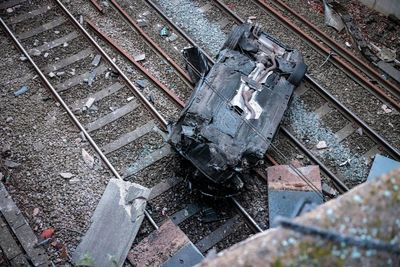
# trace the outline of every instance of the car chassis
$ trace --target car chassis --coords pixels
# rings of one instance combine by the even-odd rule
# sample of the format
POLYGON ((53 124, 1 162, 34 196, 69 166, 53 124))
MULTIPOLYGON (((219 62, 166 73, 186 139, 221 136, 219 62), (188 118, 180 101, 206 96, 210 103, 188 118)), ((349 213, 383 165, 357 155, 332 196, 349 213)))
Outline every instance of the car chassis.
POLYGON ((268 149, 288 106, 296 86, 300 84, 306 72, 307 68, 299 51, 288 47, 266 33, 261 31, 260 27, 251 23, 246 23, 235 27, 229 35, 218 55, 215 63, 212 67, 202 52, 196 47, 185 49, 184 54, 187 64, 187 69, 196 86, 178 121, 169 126, 169 142, 182 156, 193 164, 196 169, 189 177, 200 189, 205 194, 217 196, 224 196, 238 193, 243 187, 246 177, 255 166, 262 161, 268 149))

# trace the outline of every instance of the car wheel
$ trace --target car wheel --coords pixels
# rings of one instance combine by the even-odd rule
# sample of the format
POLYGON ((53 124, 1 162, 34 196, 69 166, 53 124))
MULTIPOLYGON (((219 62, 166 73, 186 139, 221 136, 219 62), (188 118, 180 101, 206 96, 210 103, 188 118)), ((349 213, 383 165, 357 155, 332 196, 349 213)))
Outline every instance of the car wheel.
POLYGON ((297 63, 293 71, 290 75, 287 81, 296 86, 298 86, 305 75, 307 70, 307 65, 302 62, 298 63, 297 63))
POLYGON ((238 45, 239 42, 244 33, 247 29, 246 23, 241 25, 237 26, 231 32, 228 36, 221 50, 228 48, 228 49, 235 50, 238 45))

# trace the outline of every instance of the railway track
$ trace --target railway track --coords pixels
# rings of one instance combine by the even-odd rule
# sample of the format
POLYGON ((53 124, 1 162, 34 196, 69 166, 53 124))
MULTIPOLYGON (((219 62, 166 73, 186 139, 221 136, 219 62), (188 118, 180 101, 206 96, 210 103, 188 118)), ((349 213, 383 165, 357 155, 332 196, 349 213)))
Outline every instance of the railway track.
MULTIPOLYGON (((22 41, 20 48, 35 67, 46 85, 51 88, 53 94, 96 151, 115 177, 133 180, 153 188, 149 203, 148 221, 139 235, 139 240, 160 224, 164 217, 159 212, 162 206, 169 206, 166 211, 203 253, 216 245, 221 249, 254 233, 267 228, 267 212, 254 209, 247 213, 245 208, 235 199, 223 204, 237 206, 242 213, 229 212, 221 223, 219 219, 207 228, 200 221, 199 230, 193 230, 193 226, 203 208, 195 204, 197 197, 177 196, 168 189, 185 186, 181 179, 168 172, 156 178, 152 173, 152 164, 165 164, 170 167, 168 162, 173 161, 170 148, 164 143, 165 135, 162 129, 166 129, 167 121, 159 110, 170 112, 167 116, 172 119, 179 111, 185 101, 177 95, 188 95, 168 88, 165 81, 157 80, 149 69, 136 61, 134 57, 125 51, 99 30, 95 23, 89 19, 86 20, 88 28, 113 47, 106 53, 93 38, 86 34, 80 22, 69 13, 65 11, 59 1, 54 1, 50 9, 39 6, 32 14, 46 16, 54 10, 56 19, 50 20, 44 30, 31 36, 22 30, 18 32, 18 25, 36 17, 29 15, 24 19, 23 14, 17 19, 9 17, 6 22, 13 24, 13 31, 18 33, 15 42, 22 41), (136 68, 135 75, 129 75, 118 66, 109 54, 117 55, 117 62, 123 57, 136 68), (143 80, 144 77, 152 82, 151 90, 144 91, 130 81, 143 80), (243 234, 224 244, 224 240, 234 232, 233 225, 239 225, 243 234), (86 62, 78 65, 81 73, 74 73, 73 77, 64 74, 78 61, 86 62), (50 30, 60 32, 60 40, 45 39, 45 33, 50 30), (54 63, 50 63, 44 53, 52 54, 54 50, 54 55, 63 55, 54 63), (36 38, 48 43, 42 46, 32 46, 36 38), (72 40, 80 40, 79 46, 69 50, 72 40), (147 142, 152 145, 146 152, 138 152, 147 142), (97 111, 84 106, 94 100, 97 111), (109 112, 110 104, 118 103, 119 107, 109 112), (97 55, 101 56, 100 63, 95 66, 94 61, 97 55), (181 209, 183 202, 192 203, 181 209), (158 96, 154 99, 150 98, 150 92, 158 96), (46 77, 51 71, 56 77, 46 77), (38 59, 36 50, 42 50, 38 59), (108 100, 105 104, 101 105, 101 100, 108 100), (138 122, 133 125, 128 124, 133 121, 138 122), (114 129, 115 135, 110 134, 114 129), (127 158, 127 162, 120 161, 127 158), (70 26, 62 28, 66 24, 70 26)), ((301 103, 303 99, 319 97, 321 105, 313 107, 320 119, 330 113, 333 118, 343 117, 342 127, 332 134, 341 141, 352 143, 351 136, 355 136, 360 128, 373 142, 363 149, 362 157, 368 160, 373 153, 380 151, 395 158, 399 157, 398 151, 341 104, 334 101, 326 90, 321 93, 322 87, 316 87, 316 83, 311 77, 296 91, 301 103)), ((177 47, 188 44, 196 45, 194 37, 177 27, 152 1, 146 0, 146 3, 162 16, 158 18, 162 25, 169 25, 182 41, 178 46, 161 38, 156 39, 158 32, 147 33, 148 28, 142 29, 130 15, 129 11, 111 0, 113 7, 121 14, 125 22, 141 36, 156 54, 164 59, 184 85, 185 90, 191 89, 193 85, 183 70, 183 60, 177 47)), ((327 176, 333 180, 339 191, 343 192, 357 183, 346 181, 343 169, 348 168, 347 163, 340 169, 331 170, 331 166, 318 151, 311 151, 314 144, 305 144, 293 135, 293 124, 289 121, 282 129, 295 146, 313 161, 318 163, 327 176)), ((252 196, 246 196, 248 202, 266 203, 267 198, 266 189, 262 182, 256 179, 250 186, 258 192, 252 196)), ((271 152, 282 163, 289 163, 288 157, 279 153, 279 147, 271 152)), ((216 23, 225 27, 235 23, 226 19, 216 23)), ((207 53, 210 60, 214 57, 207 53)), ((203 47, 204 51, 208 51, 208 47, 203 47)))
MULTIPOLYGON (((171 148, 164 143, 165 135, 161 129, 166 129, 167 123, 163 116, 132 82, 108 54, 97 43, 58 0, 42 7, 38 6, 33 10, 25 9, 19 14, 1 20, 2 25, 14 42, 34 68, 46 86, 50 91, 98 154, 103 162, 115 177, 128 180, 134 177, 143 176, 148 179, 147 185, 153 188, 150 200, 164 202, 165 198, 163 194, 173 187, 182 183, 182 179, 175 177, 157 177, 158 181, 151 175, 151 165, 171 155, 171 148), (110 158, 124 158, 123 155, 113 154, 147 136, 151 136, 137 145, 151 144, 156 148, 142 156, 137 156, 137 160, 132 163, 111 162, 110 158), (122 119, 139 112, 140 119, 133 117, 132 121, 142 123, 134 125, 132 132, 126 126, 120 124, 122 119), (26 22, 40 15, 42 24, 27 30, 23 30, 26 22), (113 129, 118 129, 119 138, 111 140, 104 132, 109 132, 113 129), (60 38, 53 40, 46 35, 50 31, 58 32, 60 38), (65 74, 79 61, 79 70, 75 69, 73 74, 65 74), (79 46, 67 49, 76 40, 79 39, 79 46), (116 107, 109 111, 110 104, 118 103, 121 107, 116 107), (101 101, 115 97, 115 101, 109 100, 103 106, 101 101), (39 46, 35 44, 38 39, 45 44, 39 46), (13 25, 13 31, 6 23, 13 25), (55 61, 51 55, 58 55, 55 61), (93 113, 93 105, 98 106, 93 113), (129 90, 124 94, 120 92, 124 90, 129 90), (150 174, 145 174, 146 169, 150 174)), ((233 214, 232 218, 224 217, 227 221, 222 223, 220 217, 213 226, 217 232, 211 232, 203 238, 198 240, 194 239, 201 252, 206 251, 221 241, 234 231, 231 226, 235 222, 243 225, 244 219, 237 214, 233 214)), ((183 102, 156 79, 143 66, 132 64, 150 80, 176 105, 183 108, 183 102)), ((201 212, 205 207, 192 205, 173 213, 174 223, 180 224, 201 212)), ((241 213, 252 223, 252 227, 260 231, 261 229, 236 200, 232 202, 241 209, 241 213)), ((149 213, 145 212, 152 228, 159 228, 149 213)), ((165 218, 160 217, 158 223, 165 218)))

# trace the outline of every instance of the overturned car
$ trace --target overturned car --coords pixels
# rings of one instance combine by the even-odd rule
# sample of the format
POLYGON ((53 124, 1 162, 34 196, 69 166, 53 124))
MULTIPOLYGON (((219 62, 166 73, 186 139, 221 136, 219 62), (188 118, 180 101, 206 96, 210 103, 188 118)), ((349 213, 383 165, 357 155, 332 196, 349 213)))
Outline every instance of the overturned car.
POLYGON ((205 56, 195 47, 184 50, 184 56, 187 61, 189 75, 197 84, 186 106, 181 113, 179 120, 170 126, 169 133, 169 143, 197 169, 189 177, 200 187, 202 192, 213 195, 238 193, 243 186, 246 177, 250 172, 264 157, 277 130, 291 98, 295 87, 300 84, 306 72, 307 68, 299 51, 286 46, 260 29, 257 25, 246 23, 233 29, 219 53, 215 64, 211 67, 205 56))

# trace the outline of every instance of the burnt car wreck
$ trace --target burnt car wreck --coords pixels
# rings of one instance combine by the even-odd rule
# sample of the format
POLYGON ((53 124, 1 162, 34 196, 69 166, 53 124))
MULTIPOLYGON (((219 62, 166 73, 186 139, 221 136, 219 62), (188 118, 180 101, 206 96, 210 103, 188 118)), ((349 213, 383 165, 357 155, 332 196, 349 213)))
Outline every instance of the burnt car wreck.
POLYGON ((191 173, 191 180, 198 185, 203 193, 214 195, 229 194, 237 193, 243 187, 246 177, 250 172, 264 157, 277 130, 290 101, 296 86, 300 84, 306 72, 307 68, 299 51, 288 47, 266 33, 261 31, 257 25, 246 23, 233 29, 219 53, 215 64, 211 67, 205 56, 195 47, 187 49, 183 52, 188 64, 188 71, 192 78, 196 82, 196 86, 186 106, 181 113, 179 120, 170 126, 169 133, 169 143, 186 159, 195 167, 196 171, 191 173))

